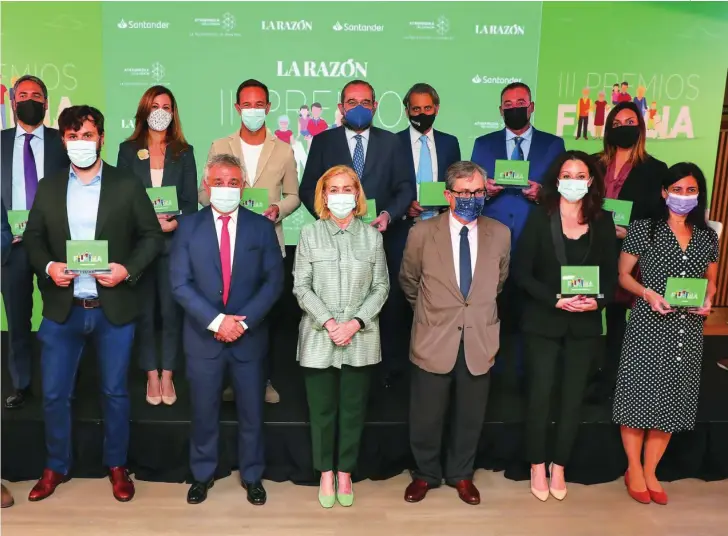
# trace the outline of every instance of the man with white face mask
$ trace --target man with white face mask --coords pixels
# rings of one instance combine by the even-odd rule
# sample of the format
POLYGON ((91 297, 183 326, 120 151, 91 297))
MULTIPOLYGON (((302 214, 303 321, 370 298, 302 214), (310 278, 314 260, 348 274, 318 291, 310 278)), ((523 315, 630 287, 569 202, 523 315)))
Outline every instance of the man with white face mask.
MULTIPOLYGON (((282 255, 286 257, 282 221, 300 206, 298 174, 292 146, 280 140, 265 128, 265 119, 270 110, 269 92, 266 85, 253 79, 242 82, 237 90, 237 102, 234 107, 241 119, 241 126, 239 131, 213 142, 208 155, 208 162, 216 155, 222 154, 233 155, 241 162, 245 171, 245 187, 264 188, 268 190, 268 209, 262 214, 274 223, 282 255)), ((265 398, 267 403, 278 403, 281 397, 267 380, 265 398)), ((198 188, 198 199, 200 204, 206 206, 210 204, 209 194, 203 181, 198 188)), ((277 303, 270 315, 279 319, 283 313, 281 305, 277 303)), ((233 391, 228 388, 224 394, 225 401, 233 401, 233 391)), ((272 368, 269 361, 266 365, 266 379, 270 380, 272 368)), ((271 332, 271 344, 276 338, 274 328, 271 332)), ((273 326, 282 325, 283 321, 271 323, 273 326)), ((291 287, 293 283, 288 283, 287 288, 291 287)))
POLYGON ((224 374, 228 368, 236 394, 239 428, 240 478, 251 504, 260 505, 266 503, 266 493, 261 481, 265 464, 262 433, 263 417, 264 367, 269 345, 269 312, 280 296, 283 286, 283 265, 273 222, 239 206, 246 178, 240 161, 232 155, 220 154, 212 157, 206 165, 204 187, 212 205, 181 220, 173 242, 170 258, 172 293, 185 312, 183 338, 192 407, 192 427, 190 451, 190 463, 194 481, 186 497, 189 503, 196 504, 204 501, 213 482, 218 459, 219 413, 224 374))
POLYGON ((24 236, 24 240, 31 265, 39 276, 37 281, 43 297, 43 319, 37 336, 43 345, 41 359, 47 463, 42 477, 30 492, 29 501, 39 501, 51 495, 59 484, 67 480, 71 469, 71 399, 80 358, 88 339, 95 341, 103 396, 104 430, 103 464, 108 467, 114 497, 124 503, 134 497, 134 487, 126 467, 130 412, 127 377, 138 309, 134 284, 162 249, 163 236, 151 202, 140 180, 103 162, 99 157, 104 138, 104 118, 100 111, 90 106, 74 106, 64 110, 58 118, 59 131, 71 162, 70 170, 44 179, 39 183, 24 236), (107 242, 110 273, 74 275, 66 273, 67 240, 97 240, 107 242))

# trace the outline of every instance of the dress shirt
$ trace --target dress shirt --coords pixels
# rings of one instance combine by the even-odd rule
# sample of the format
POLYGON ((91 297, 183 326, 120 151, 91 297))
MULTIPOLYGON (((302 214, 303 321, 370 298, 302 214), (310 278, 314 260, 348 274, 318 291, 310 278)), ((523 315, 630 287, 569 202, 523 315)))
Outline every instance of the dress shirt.
MULTIPOLYGON (((411 126, 409 128, 414 162, 415 176, 419 170, 420 155, 422 144, 421 138, 422 134, 411 126)), ((432 176, 435 183, 438 179, 438 169, 437 156, 434 137, 434 131, 432 128, 426 133, 428 147, 430 150, 432 165, 432 176)))
MULTIPOLYGON (((234 262, 234 255, 236 238, 237 224, 237 220, 239 213, 239 209, 237 209, 229 215, 231 219, 228 223, 228 229, 230 242, 231 275, 234 262)), ((211 206, 213 216, 215 224, 216 233, 219 247, 220 245, 223 223, 220 219, 221 214, 211 206)), ((224 320, 225 314, 221 313, 211 322, 207 329, 216 333, 220 328, 222 321, 224 320)), ((240 324, 247 330, 249 326, 244 322, 240 320, 240 324)))
MULTIPOLYGON (((24 167, 23 153, 26 131, 19 125, 17 125, 13 149, 12 172, 12 208, 16 210, 26 210, 26 205, 25 178, 24 167)), ((44 177, 44 127, 42 124, 31 133, 34 135, 30 142, 31 149, 33 153, 36 166, 37 174, 39 182, 44 177)))
POLYGON ((150 172, 152 187, 162 187, 164 169, 162 168, 158 169, 150 168, 150 172))
MULTIPOLYGON (((67 195, 67 213, 69 228, 72 240, 95 240, 96 226, 100 195, 103 163, 97 174, 88 184, 84 184, 77 176, 71 166, 69 174, 69 181, 67 195)), ((80 274, 74 281, 74 297, 81 299, 98 298, 97 280, 90 274, 80 274)))
POLYGON ((354 136, 361 135, 363 139, 362 140, 365 162, 367 154, 368 144, 370 133, 370 129, 367 129, 360 133, 358 133, 348 128, 345 128, 345 132, 350 152, 350 155, 353 161, 354 156, 354 152, 357 142, 354 136))
POLYGON ((463 227, 468 226, 468 239, 470 246, 471 268, 471 273, 474 274, 477 258, 478 243, 477 236, 477 218, 466 225, 464 225, 455 219, 450 211, 448 216, 453 252, 454 266, 457 284, 460 286, 460 232, 463 227))
POLYGON ((243 162, 247 175, 247 181, 250 186, 254 186, 256 178, 258 164, 264 144, 263 143, 256 145, 248 144, 241 139, 241 148, 243 156, 243 162))
MULTIPOLYGON (((528 160, 533 132, 533 127, 531 125, 524 133, 519 136, 522 137, 521 146, 524 156, 524 160, 528 160)), ((519 137, 510 130, 511 129, 506 128, 506 149, 507 159, 510 160, 516 145, 514 138, 519 137)))

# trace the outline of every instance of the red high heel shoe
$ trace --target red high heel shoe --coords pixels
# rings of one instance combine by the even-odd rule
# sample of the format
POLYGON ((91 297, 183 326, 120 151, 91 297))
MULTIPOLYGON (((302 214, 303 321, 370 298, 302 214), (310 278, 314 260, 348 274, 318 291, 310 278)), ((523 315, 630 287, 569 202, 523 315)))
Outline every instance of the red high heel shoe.
POLYGON ((627 471, 624 476, 624 480, 628 493, 634 500, 643 504, 649 504, 651 501, 651 496, 649 491, 647 490, 639 492, 631 489, 629 483, 629 471, 627 471))
POLYGON ((668 505, 668 497, 665 491, 655 491, 648 488, 648 492, 650 497, 652 501, 659 505, 668 505))

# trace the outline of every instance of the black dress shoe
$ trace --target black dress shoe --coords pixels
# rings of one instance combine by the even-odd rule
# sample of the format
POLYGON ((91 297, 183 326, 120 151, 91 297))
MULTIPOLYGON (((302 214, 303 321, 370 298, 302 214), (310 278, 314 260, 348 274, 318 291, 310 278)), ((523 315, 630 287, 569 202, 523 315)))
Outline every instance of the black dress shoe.
POLYGON ((5 407, 8 409, 17 409, 21 408, 25 405, 26 399, 32 396, 32 394, 29 387, 27 388, 17 390, 14 394, 8 397, 5 401, 5 407))
POLYGON ((208 490, 213 487, 214 483, 214 479, 209 481, 205 482, 194 481, 189 490, 187 496, 187 502, 190 504, 199 504, 205 501, 207 497, 208 490))
POLYGON ((267 495, 265 490, 261 482, 249 483, 241 482, 242 487, 247 490, 247 500, 252 504, 257 506, 265 504, 267 499, 267 495))

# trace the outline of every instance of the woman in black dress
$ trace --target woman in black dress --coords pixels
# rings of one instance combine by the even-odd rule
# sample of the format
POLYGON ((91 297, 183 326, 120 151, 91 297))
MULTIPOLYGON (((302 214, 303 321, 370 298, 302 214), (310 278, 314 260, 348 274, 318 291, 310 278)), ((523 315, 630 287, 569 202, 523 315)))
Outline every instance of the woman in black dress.
MULTIPOLYGON (((631 221, 659 216, 664 203, 661 194, 663 180, 667 175, 667 165, 648 154, 646 150, 646 136, 645 121, 637 106, 632 102, 622 102, 613 107, 607 117, 603 151, 597 154, 598 164, 604 176, 606 198, 633 202, 631 221)), ((616 372, 626 325, 626 314, 632 303, 632 296, 626 291, 618 286, 613 301, 606 306, 607 341, 600 381, 600 398, 607 398, 612 395, 616 380, 616 372)), ((627 224, 616 227, 619 249, 627 233, 627 224)))
POLYGON ((594 159, 581 151, 567 151, 558 158, 544 179, 539 206, 532 211, 520 239, 517 257, 511 268, 516 284, 523 290, 524 300, 521 328, 524 334, 528 384, 528 409, 526 423, 526 455, 531 465, 531 493, 543 502, 551 495, 560 500, 566 496, 564 468, 568 462, 578 429, 582 400, 593 356, 599 352, 603 343, 601 311, 613 294, 617 281, 617 250, 615 228, 611 215, 603 210, 604 188, 602 177, 594 159), (561 293, 562 266, 595 266, 599 268, 599 294, 556 297, 561 293), (547 436, 550 420, 550 403, 555 385, 560 385, 560 404, 558 410, 555 443, 551 457, 550 482, 546 481, 547 436))
POLYGON ((613 408, 613 420, 621 426, 621 434, 629 465, 625 480, 629 494, 638 502, 667 504, 667 497, 656 476, 656 468, 666 449, 672 433, 693 429, 697 411, 703 348, 703 319, 709 314, 716 287, 718 252, 718 236, 707 225, 705 218, 707 191, 704 175, 695 164, 681 163, 670 168, 661 193, 666 203, 659 217, 634 221, 630 226, 619 261, 619 279, 622 286, 637 298, 628 323, 621 356, 613 408), (707 279, 707 291, 703 306, 695 309, 672 308, 663 297, 668 277, 707 279), (639 282, 631 275, 638 262, 643 282, 639 282))

